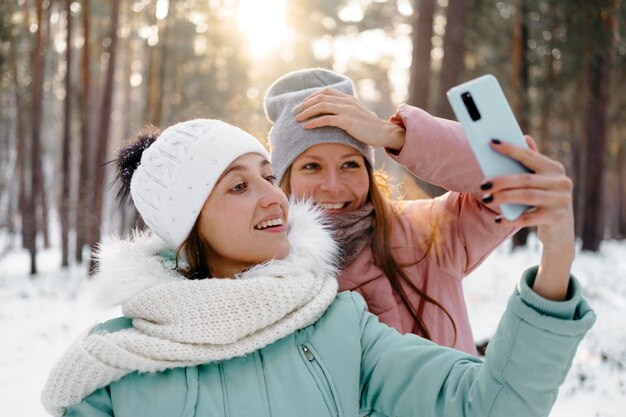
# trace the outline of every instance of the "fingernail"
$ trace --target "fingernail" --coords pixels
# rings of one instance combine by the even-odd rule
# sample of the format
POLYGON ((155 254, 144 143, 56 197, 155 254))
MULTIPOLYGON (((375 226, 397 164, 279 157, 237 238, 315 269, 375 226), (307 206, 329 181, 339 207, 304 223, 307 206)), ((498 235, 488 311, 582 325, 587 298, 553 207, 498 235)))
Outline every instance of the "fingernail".
POLYGON ((482 201, 484 203, 489 203, 493 201, 493 195, 491 194, 487 194, 483 196, 482 201))
POLYGON ((495 219, 496 224, 497 223, 501 223, 502 219, 502 217, 501 216, 497 216, 495 219))
POLYGON ((492 143, 497 145, 502 143, 501 142, 499 139, 493 138, 491 140, 492 143))
POLYGON ((296 115, 300 113, 304 110, 304 107, 302 103, 300 103, 293 108, 292 113, 294 115, 296 115))
POLYGON ((487 182, 482 183, 480 187, 481 189, 486 191, 487 190, 491 189, 493 185, 491 181, 487 181, 487 182))

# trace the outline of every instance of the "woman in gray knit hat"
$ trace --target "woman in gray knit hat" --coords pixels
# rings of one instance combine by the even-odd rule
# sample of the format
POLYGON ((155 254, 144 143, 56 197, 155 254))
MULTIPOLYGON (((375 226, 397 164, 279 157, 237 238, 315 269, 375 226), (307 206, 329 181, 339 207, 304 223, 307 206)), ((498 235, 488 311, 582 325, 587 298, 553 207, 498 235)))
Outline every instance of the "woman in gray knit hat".
MULTIPOLYGON (((338 230, 336 236, 343 251, 342 266, 339 282, 340 290, 355 290, 363 295, 370 309, 383 322, 404 333, 420 334, 440 344, 477 354, 463 296, 462 279, 473 270, 500 244, 536 216, 554 217, 556 212, 545 200, 532 201, 537 210, 512 223, 501 218, 496 207, 513 196, 501 191, 509 189, 534 193, 549 189, 567 196, 572 186, 559 163, 532 151, 530 157, 547 163, 550 168, 531 177, 517 176, 512 184, 500 179, 485 181, 458 122, 434 117, 418 108, 403 104, 389 121, 383 120, 360 104, 354 97, 352 80, 342 75, 322 68, 313 68, 289 73, 276 80, 266 92, 265 108, 268 119, 273 123, 269 136, 272 163, 279 182, 288 195, 309 196, 325 209, 338 230), (451 191, 437 198, 412 201, 394 201, 389 198, 382 176, 373 172, 373 147, 384 148, 389 156, 417 177, 451 191)), ((516 159, 518 155, 505 144, 494 144, 495 149, 516 159)), ((536 150, 531 138, 527 138, 531 147, 536 150)))

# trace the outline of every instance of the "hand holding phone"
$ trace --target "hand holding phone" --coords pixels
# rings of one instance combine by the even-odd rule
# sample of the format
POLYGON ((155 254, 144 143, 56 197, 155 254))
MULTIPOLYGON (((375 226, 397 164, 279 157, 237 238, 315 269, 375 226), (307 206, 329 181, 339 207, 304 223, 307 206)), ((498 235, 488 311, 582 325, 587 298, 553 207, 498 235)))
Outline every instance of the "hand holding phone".
MULTIPOLYGON (((530 171, 517 161, 495 151, 489 146, 493 138, 505 142, 509 142, 521 147, 528 148, 521 130, 497 80, 493 75, 488 74, 451 88, 447 93, 448 100, 468 139, 469 143, 482 170, 485 177, 489 178, 506 175, 525 173, 530 171)), ((500 208, 502 215, 508 220, 514 220, 531 207, 519 204, 502 204, 500 208)))

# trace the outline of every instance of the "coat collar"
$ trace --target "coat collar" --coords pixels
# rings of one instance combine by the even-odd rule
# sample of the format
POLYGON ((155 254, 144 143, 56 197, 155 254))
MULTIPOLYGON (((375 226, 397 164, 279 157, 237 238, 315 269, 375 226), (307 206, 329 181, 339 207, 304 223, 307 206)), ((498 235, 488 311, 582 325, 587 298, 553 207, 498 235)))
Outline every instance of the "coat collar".
MULTIPOLYGON (((164 241, 148 231, 135 230, 127 240, 114 237, 106 238, 99 246, 95 256, 98 265, 94 281, 95 297, 99 304, 107 306, 123 305, 132 298, 156 285, 186 279, 174 269, 172 262, 168 262, 161 254, 171 250, 164 241)), ((291 270, 295 264, 304 271, 323 276, 336 273, 338 248, 332 236, 322 210, 313 205, 310 201, 297 201, 291 200, 289 208, 288 227, 287 234, 291 247, 289 254, 283 260, 272 260, 249 269, 240 274, 237 278, 242 279, 271 275, 280 275, 282 270, 291 270)))

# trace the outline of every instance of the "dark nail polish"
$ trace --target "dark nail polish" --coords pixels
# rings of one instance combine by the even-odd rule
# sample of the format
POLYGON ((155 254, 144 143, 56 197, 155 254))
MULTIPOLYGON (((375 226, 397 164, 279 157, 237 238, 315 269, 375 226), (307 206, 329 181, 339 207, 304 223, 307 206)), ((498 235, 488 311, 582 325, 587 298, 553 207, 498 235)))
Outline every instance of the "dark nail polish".
POLYGON ((493 201, 493 195, 489 194, 482 198, 482 202, 485 203, 489 203, 493 201))
POLYGON ((481 184, 480 188, 485 191, 491 189, 493 185, 492 182, 488 181, 481 184))
POLYGON ((497 145, 502 143, 501 142, 499 139, 493 138, 491 140, 492 143, 497 145))
POLYGON ((497 223, 501 223, 502 219, 502 218, 498 216, 498 217, 495 218, 495 222, 497 223))

